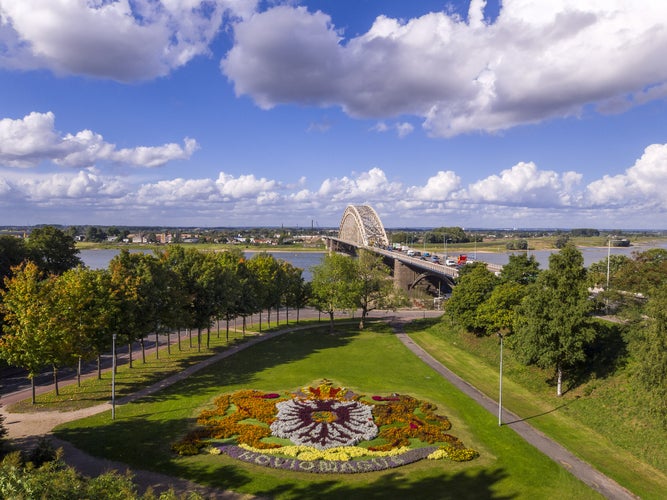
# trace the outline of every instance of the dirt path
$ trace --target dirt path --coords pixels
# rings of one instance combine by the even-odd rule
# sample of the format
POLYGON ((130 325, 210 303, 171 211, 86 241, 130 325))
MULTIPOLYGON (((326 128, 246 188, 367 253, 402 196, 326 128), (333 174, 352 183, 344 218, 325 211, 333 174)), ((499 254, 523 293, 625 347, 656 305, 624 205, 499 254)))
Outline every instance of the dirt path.
MULTIPOLYGON (((589 486, 607 498, 617 500, 634 499, 638 498, 613 480, 600 472, 589 464, 578 458, 563 447, 537 430, 517 415, 502 408, 502 421, 512 428, 525 440, 589 486)), ((498 403, 490 398, 448 369, 415 343, 407 334, 403 333, 403 326, 401 322, 395 322, 394 326, 397 336, 401 342, 424 362, 462 391, 494 415, 498 415, 498 403)))

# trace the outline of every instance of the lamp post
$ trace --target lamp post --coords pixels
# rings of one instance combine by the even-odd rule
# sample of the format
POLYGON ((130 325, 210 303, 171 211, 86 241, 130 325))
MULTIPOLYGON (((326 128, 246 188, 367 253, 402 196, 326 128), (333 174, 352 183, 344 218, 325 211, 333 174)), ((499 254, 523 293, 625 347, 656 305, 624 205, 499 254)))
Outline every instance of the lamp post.
POLYGON ((500 357, 499 380, 499 392, 498 413, 498 425, 502 427, 502 384, 503 362, 503 337, 502 333, 498 332, 498 334, 500 341, 500 357))
POLYGON ((115 349, 117 335, 113 333, 112 338, 112 420, 115 420, 115 384, 116 362, 116 347, 115 349))

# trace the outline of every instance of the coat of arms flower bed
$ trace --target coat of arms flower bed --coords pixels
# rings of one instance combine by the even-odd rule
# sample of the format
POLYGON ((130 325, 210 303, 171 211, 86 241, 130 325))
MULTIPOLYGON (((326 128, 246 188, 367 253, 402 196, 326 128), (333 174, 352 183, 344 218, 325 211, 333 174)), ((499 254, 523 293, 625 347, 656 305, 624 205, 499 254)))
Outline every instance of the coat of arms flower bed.
POLYGON ((466 447, 459 439, 447 433, 451 427, 449 420, 435 412, 436 406, 407 395, 400 395, 363 397, 342 387, 337 387, 327 380, 315 387, 306 387, 288 396, 255 390, 243 390, 214 399, 215 409, 201 411, 197 422, 200 427, 172 446, 173 450, 180 455, 198 454, 203 450, 213 454, 223 453, 240 460, 262 466, 306 472, 327 473, 352 473, 377 471, 400 466, 426 458, 466 461, 476 458, 479 453, 466 447))

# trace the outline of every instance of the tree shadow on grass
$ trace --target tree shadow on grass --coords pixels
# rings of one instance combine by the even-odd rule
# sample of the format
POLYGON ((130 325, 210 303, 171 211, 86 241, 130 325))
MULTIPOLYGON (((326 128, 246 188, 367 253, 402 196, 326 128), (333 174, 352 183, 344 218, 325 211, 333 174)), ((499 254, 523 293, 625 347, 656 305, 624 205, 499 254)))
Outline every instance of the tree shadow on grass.
POLYGON ((493 490, 494 485, 508 476, 503 470, 476 470, 472 472, 465 471, 412 480, 405 474, 396 472, 368 475, 368 482, 352 484, 342 481, 288 482, 277 487, 257 492, 260 497, 276 498, 275 497, 328 500, 353 500, 415 498, 422 500, 470 499, 481 500, 488 499, 503 500, 517 498, 519 494, 507 495, 496 494, 493 490))
POLYGON ((195 394, 213 387, 225 385, 241 385, 251 382, 255 373, 263 372, 277 366, 298 361, 318 352, 343 347, 349 343, 361 333, 352 328, 343 331, 339 328, 334 335, 318 330, 297 331, 276 337, 268 341, 258 343, 245 350, 217 362, 208 367, 194 373, 185 379, 150 396, 151 401, 160 401, 173 398, 175 394, 180 394, 186 386, 188 394, 195 394))

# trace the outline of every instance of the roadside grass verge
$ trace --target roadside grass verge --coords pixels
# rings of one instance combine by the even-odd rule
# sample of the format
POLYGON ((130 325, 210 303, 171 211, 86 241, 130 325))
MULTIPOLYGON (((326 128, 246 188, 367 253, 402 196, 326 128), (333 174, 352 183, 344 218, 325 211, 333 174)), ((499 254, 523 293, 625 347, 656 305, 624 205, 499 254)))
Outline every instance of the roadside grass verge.
MULTIPOLYGON (((667 451, 667 432, 651 423, 626 381, 627 376, 622 369, 573 384, 567 381, 570 386, 562 398, 556 398, 551 373, 534 367, 526 367, 515 360, 510 349, 505 349, 503 377, 503 406, 527 421, 532 425, 642 498, 663 498, 667 487, 667 451)), ((493 337, 476 337, 472 334, 461 331, 445 319, 441 321, 418 321, 407 327, 411 338, 454 372, 497 402, 499 386, 499 341, 493 337)))
POLYGON ((124 462, 136 469, 152 470, 192 480, 204 485, 277 499, 300 498, 339 499, 396 498, 405 497, 429 499, 464 498, 601 498, 598 494, 524 441, 509 427, 499 427, 494 417, 443 379, 404 347, 383 323, 374 323, 360 333, 354 326, 338 324, 334 335, 321 328, 296 331, 260 343, 221 361, 154 395, 117 408, 116 421, 111 421, 110 411, 59 426, 55 434, 94 455, 124 462), (452 424, 451 433, 481 454, 472 462, 424 461, 383 472, 348 475, 322 475, 270 469, 239 462, 222 455, 174 456, 169 447, 193 428, 199 412, 210 405, 217 395, 243 389, 286 392, 317 383, 325 378, 361 394, 406 394, 435 403, 439 413, 448 416, 452 424))

